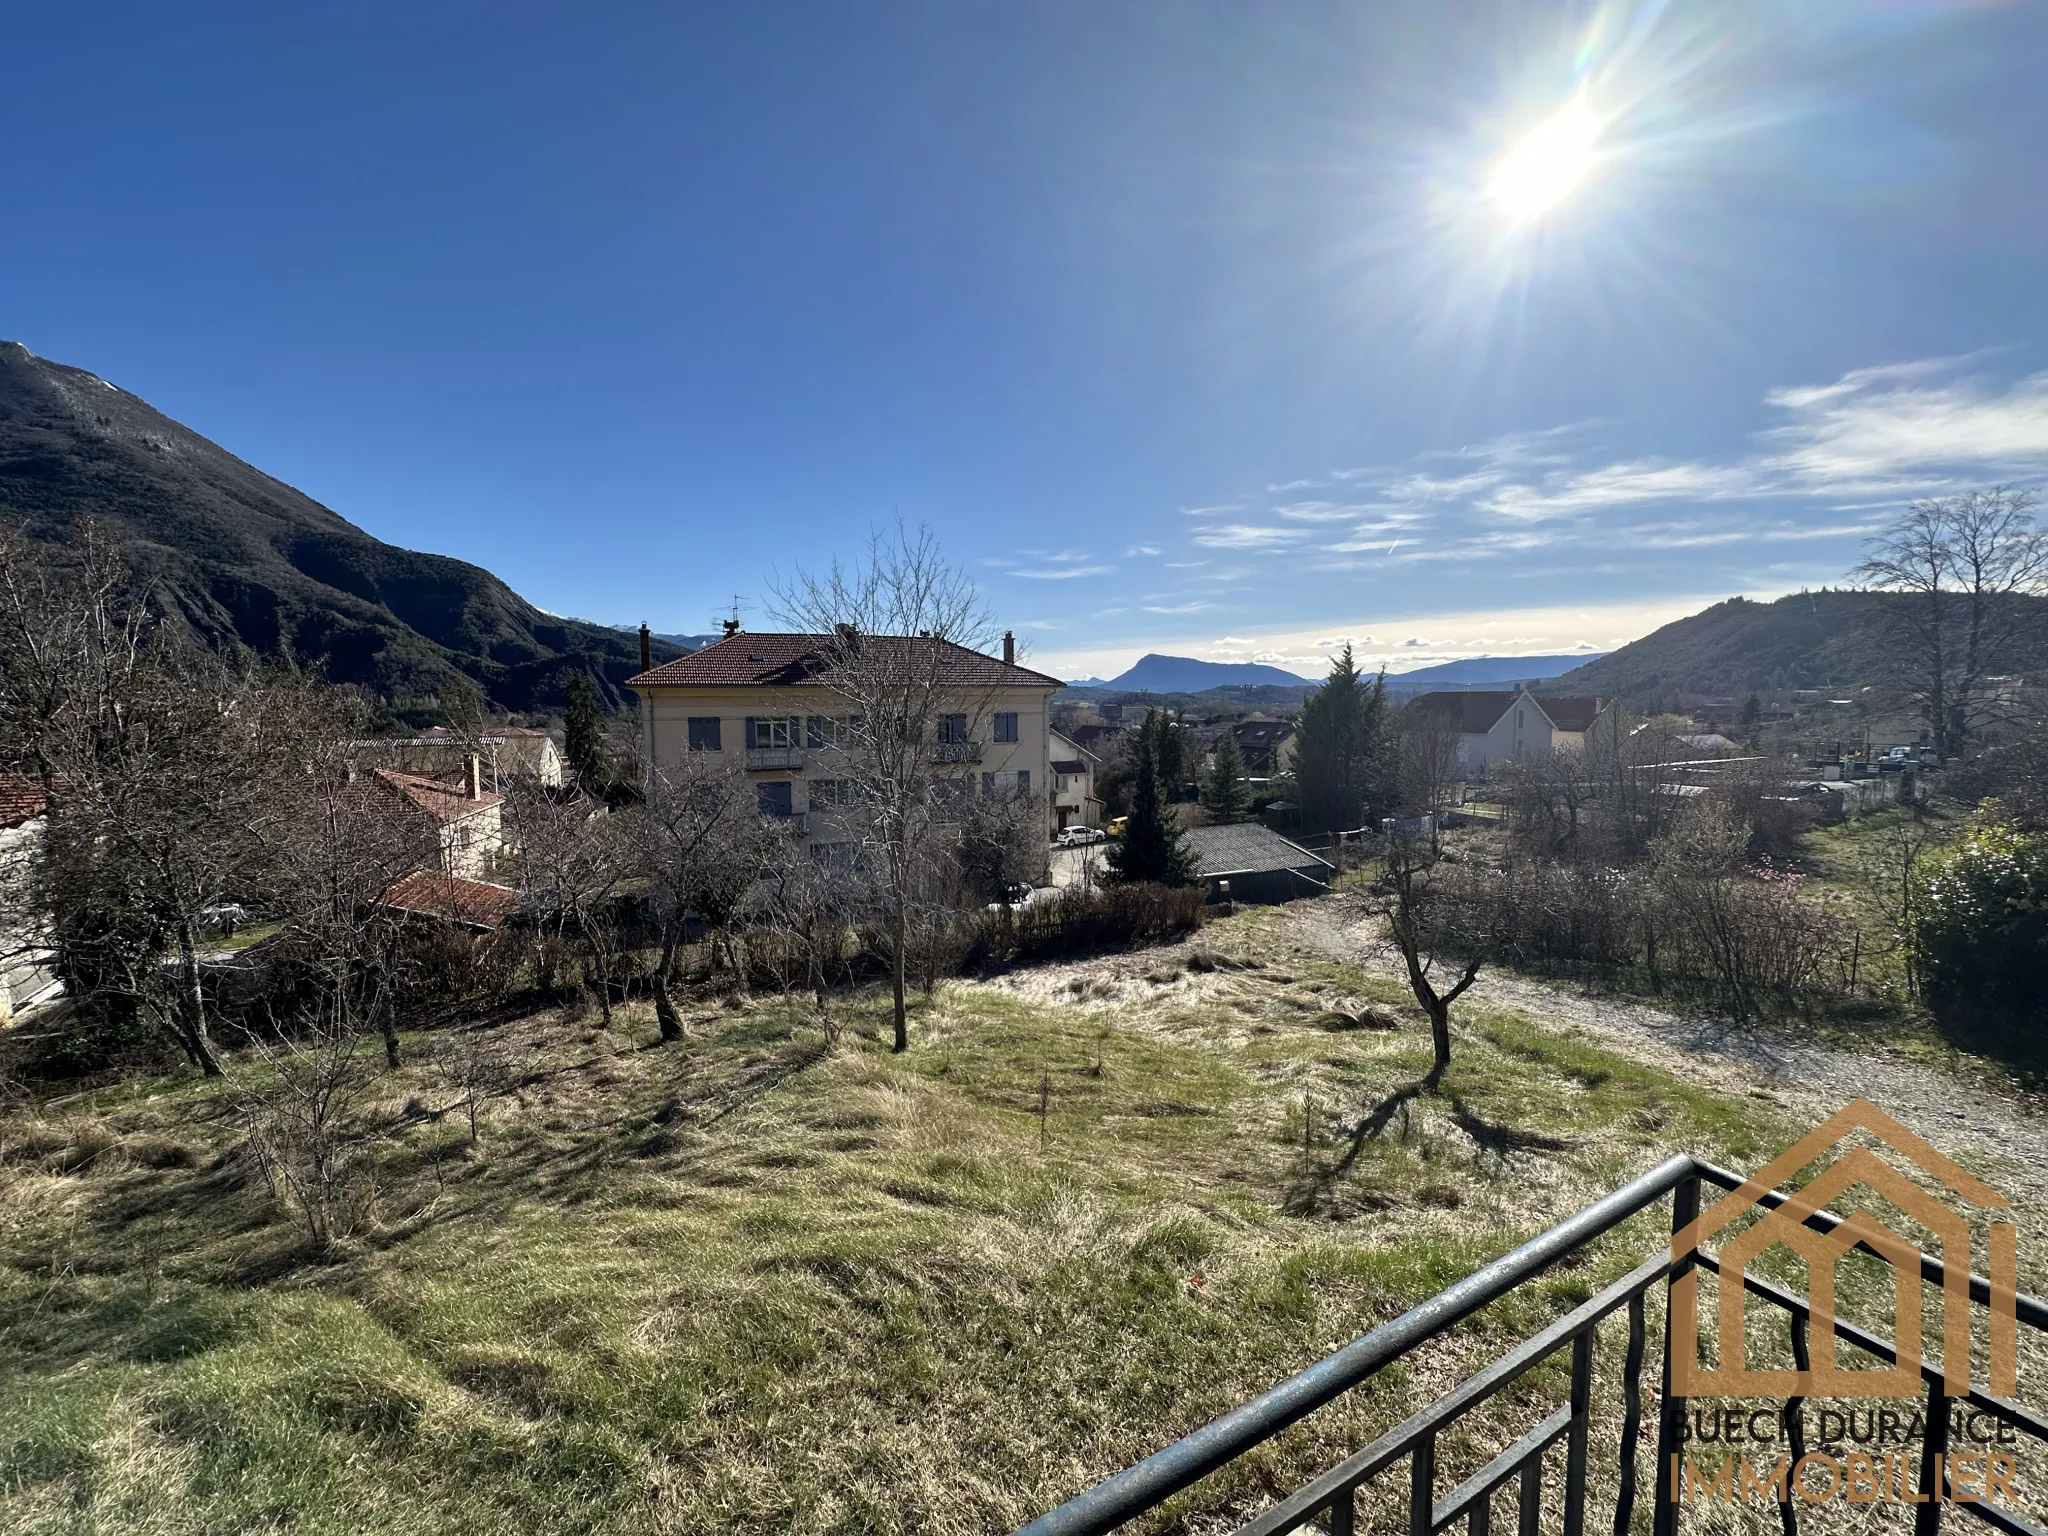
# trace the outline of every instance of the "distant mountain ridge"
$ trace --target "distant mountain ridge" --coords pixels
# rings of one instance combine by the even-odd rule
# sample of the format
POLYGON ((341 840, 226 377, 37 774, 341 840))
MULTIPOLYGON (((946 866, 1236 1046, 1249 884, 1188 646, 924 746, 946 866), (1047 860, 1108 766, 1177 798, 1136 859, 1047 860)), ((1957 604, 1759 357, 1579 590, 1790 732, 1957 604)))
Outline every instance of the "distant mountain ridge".
POLYGON ((1495 688, 1507 683, 1545 681, 1561 677, 1603 654, 1595 652, 1534 656, 1489 656, 1465 658, 1388 676, 1389 692, 1404 693, 1495 688))
POLYGON ((1215 687, 1269 685, 1310 687, 1312 680, 1270 665, 1255 663, 1224 663, 1152 653, 1145 656, 1124 673, 1111 680, 1088 680, 1071 685, 1139 692, 1172 693, 1195 693, 1215 687))
MULTIPOLYGON (((568 676, 587 671, 615 703, 621 681, 639 668, 639 642, 611 628, 547 615, 477 565, 385 544, 301 492, 274 479, 94 374, 36 357, 19 343, 0 342, 0 516, 44 543, 66 544, 83 518, 92 517, 119 539, 130 562, 154 586, 163 607, 208 641, 319 664, 334 681, 358 684, 424 723, 457 692, 477 692, 496 709, 524 711, 558 708, 568 676)), ((676 653, 663 642, 660 659, 676 653)))
MULTIPOLYGON (((1220 688, 1275 686, 1308 690, 1320 685, 1321 677, 1305 677, 1271 665, 1252 663, 1223 663, 1151 653, 1115 679, 1079 679, 1069 687, 1153 693, 1198 693, 1220 688)), ((1389 692, 1401 693, 1496 685, 1503 682, 1548 680, 1585 663, 1590 656, 1582 653, 1564 655, 1466 658, 1388 676, 1389 692)))

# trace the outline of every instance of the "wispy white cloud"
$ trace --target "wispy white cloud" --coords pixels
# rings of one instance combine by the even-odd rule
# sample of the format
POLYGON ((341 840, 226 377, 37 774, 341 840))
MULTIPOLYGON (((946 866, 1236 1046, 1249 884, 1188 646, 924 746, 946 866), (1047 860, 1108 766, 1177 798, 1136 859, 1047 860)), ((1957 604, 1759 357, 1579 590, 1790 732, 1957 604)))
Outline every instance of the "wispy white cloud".
POLYGON ((1016 577, 1035 580, 1062 580, 1096 576, 1111 573, 1116 567, 1106 564, 1090 565, 1070 565, 1033 569, 1020 568, 1011 570, 1009 574, 1016 577))
POLYGON ((1539 484, 1509 482, 1499 484, 1480 498, 1478 505, 1486 511, 1521 520, 1549 519, 1581 512, 1667 500, 1707 502, 1774 494, 1767 476, 1759 474, 1757 466, 1745 464, 1718 466, 1693 463, 1661 464, 1646 460, 1603 465, 1587 471, 1561 474, 1539 484))
POLYGON ((1230 503, 1193 507, 1184 507, 1179 510, 1183 515, 1191 517, 1206 517, 1243 511, 1246 507, 1241 503, 1230 503))
POLYGON ((1320 488, 1325 482, 1311 479, 1297 479, 1270 484, 1265 487, 1267 494, 1282 494, 1296 490, 1320 488))
POLYGON ((1125 557, 1134 557, 1138 556, 1155 557, 1163 553, 1162 548, 1156 545, 1148 544, 1139 544, 1127 548, 1124 552, 1125 557))
POLYGON ((1142 611, 1155 614, 1184 614, 1202 611, 1212 608, 1214 604, 1203 601, 1191 601, 1173 605, 1146 605, 1142 611))
POLYGON ((1290 521, 1313 522, 1333 522, 1346 521, 1372 509, 1367 505, 1338 504, 1320 499, 1277 506, 1273 509, 1279 516, 1290 521))
POLYGON ((1194 542, 1207 547, 1241 549, 1260 549, 1295 542, 1308 536, 1307 530, 1242 524, 1229 524, 1211 528, 1195 536, 1194 542))

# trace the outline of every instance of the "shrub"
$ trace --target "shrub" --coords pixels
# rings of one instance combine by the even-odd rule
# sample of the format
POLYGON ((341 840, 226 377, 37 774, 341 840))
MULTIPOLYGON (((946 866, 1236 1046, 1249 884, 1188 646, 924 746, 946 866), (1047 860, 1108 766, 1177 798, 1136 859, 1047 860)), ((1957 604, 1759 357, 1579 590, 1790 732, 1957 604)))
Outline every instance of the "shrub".
POLYGON ((1201 926, 1207 895, 1205 888, 1130 885, 1090 890, 1066 890, 1018 910, 1005 909, 981 914, 972 958, 993 961, 1017 961, 1125 948, 1177 939, 1201 926))
POLYGON ((2048 834, 2023 832, 2002 823, 1975 827, 1925 881, 1916 907, 1912 937, 1916 960, 1930 994, 2016 1013, 2027 1007, 2037 1008, 2048 983, 2048 834))

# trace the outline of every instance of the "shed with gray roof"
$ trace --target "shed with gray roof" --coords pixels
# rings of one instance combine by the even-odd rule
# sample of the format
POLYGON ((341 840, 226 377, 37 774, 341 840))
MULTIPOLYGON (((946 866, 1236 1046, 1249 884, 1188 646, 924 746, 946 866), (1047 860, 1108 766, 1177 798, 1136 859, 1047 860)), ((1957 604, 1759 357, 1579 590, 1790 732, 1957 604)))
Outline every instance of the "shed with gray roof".
POLYGON ((1209 888, 1210 899, 1270 903, 1327 892, 1336 869, 1328 861, 1259 824, 1245 823, 1193 828, 1183 835, 1186 843, 1196 856, 1200 875, 1209 888))

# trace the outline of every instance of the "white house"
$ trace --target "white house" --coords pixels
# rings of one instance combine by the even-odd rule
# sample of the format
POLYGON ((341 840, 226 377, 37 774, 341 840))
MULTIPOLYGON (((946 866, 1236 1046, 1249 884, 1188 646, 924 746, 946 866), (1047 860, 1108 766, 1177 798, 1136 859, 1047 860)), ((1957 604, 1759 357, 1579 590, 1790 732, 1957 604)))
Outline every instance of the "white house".
POLYGON ((485 782, 492 791, 502 791, 513 779, 528 778, 549 789, 560 788, 564 780, 563 757, 548 731, 524 727, 492 726, 473 738, 461 736, 445 727, 430 728, 413 737, 365 739, 351 744, 359 753, 379 755, 390 768, 431 777, 451 777, 466 771, 468 757, 474 754, 482 758, 485 782))
POLYGON ((1476 775, 1493 762, 1548 755, 1558 749, 1584 749, 1588 732, 1605 709, 1605 701, 1586 696, 1540 697, 1521 689, 1510 691, 1443 692, 1420 695, 1407 706, 1417 717, 1455 733, 1458 769, 1476 775))
POLYGON ((39 786, 30 779, 0 776, 0 1025, 59 994, 63 989, 53 970, 53 958, 43 946, 41 925, 32 914, 26 888, 35 848, 42 834, 47 803, 39 786))
POLYGON ((474 880, 490 871, 503 849, 502 796, 482 787, 482 766, 477 756, 470 755, 460 778, 444 779, 386 768, 376 769, 359 781, 381 795, 388 810, 436 847, 440 874, 474 880))
POLYGON ((1050 731, 1052 802, 1056 831, 1074 825, 1101 826, 1102 807, 1095 788, 1096 763, 1092 756, 1060 731, 1050 731))

